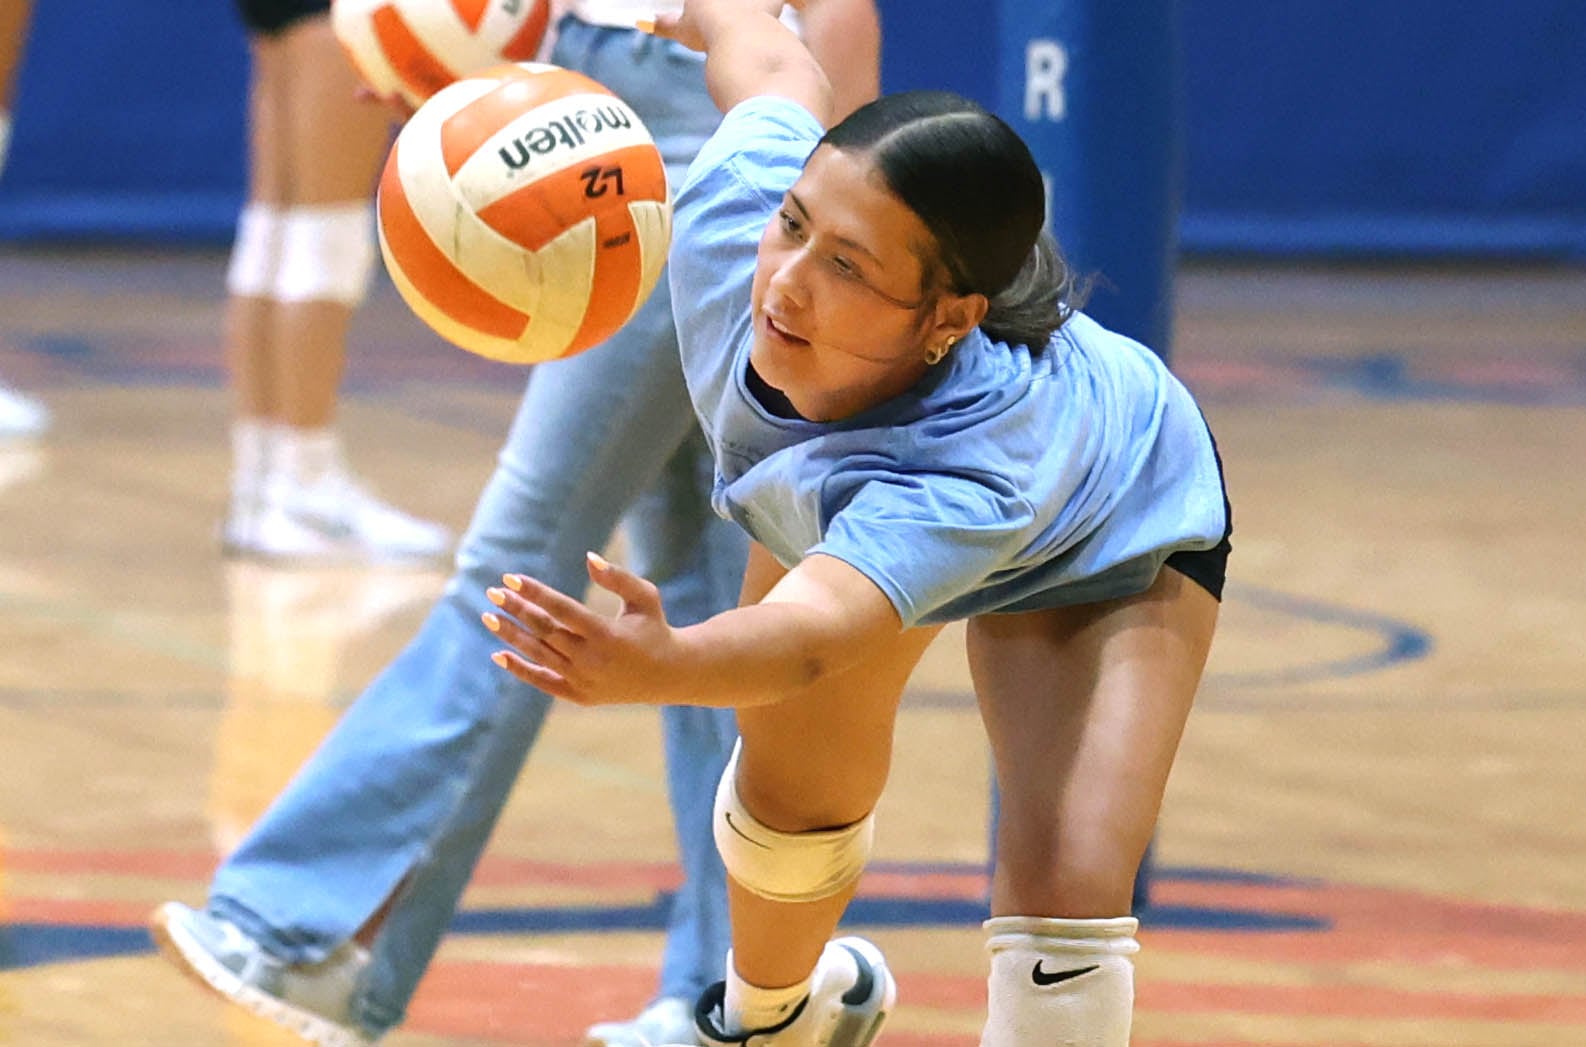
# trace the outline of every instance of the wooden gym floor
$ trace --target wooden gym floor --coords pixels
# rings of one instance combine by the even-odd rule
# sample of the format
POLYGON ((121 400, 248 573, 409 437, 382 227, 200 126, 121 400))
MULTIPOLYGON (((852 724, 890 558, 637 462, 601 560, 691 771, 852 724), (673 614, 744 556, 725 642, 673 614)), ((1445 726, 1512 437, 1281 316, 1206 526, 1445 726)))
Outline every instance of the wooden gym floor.
MULTIPOLYGON (((1319 269, 1193 265, 1180 281, 1178 368, 1203 399, 1226 458, 1239 527, 1224 624, 1161 819, 1156 905, 1141 936, 1137 1047, 1567 1047, 1586 1040, 1586 485, 1586 271, 1535 269, 1319 269)), ((0 248, 0 378, 43 396, 58 418, 45 441, 0 448, 0 1045, 245 1045, 290 1043, 204 996, 152 957, 141 919, 162 898, 200 901, 217 852, 242 832, 353 695, 409 635, 442 582, 441 574, 364 570, 287 571, 221 560, 214 538, 227 478, 226 405, 219 359, 222 253, 0 248)), ((652 987, 672 854, 652 712, 562 709, 551 720, 450 938, 394 1046, 574 1043, 588 1021, 634 1012, 652 987)), ((884 1044, 965 1047, 976 1043, 984 981, 976 912, 984 885, 987 766, 952 633, 919 672, 900 727, 899 759, 855 924, 883 944, 901 977, 901 1002, 884 1044)), ((439 345, 383 286, 358 321, 343 421, 354 463, 403 507, 462 526, 489 469, 524 376, 439 345)))

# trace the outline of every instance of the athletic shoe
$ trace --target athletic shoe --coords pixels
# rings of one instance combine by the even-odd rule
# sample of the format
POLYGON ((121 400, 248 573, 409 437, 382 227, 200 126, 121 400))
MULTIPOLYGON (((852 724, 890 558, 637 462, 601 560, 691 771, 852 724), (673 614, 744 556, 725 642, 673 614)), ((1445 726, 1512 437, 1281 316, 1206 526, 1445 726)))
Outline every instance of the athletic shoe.
POLYGON ((700 1042, 708 1047, 867 1047, 874 1040, 896 1000, 896 984, 879 949, 864 938, 846 937, 828 942, 812 978, 810 993, 789 1018, 773 1028, 731 1033, 724 1029, 725 982, 717 982, 703 993, 696 1007, 695 1019, 700 1042))
POLYGON ((369 961, 367 951, 353 943, 344 944, 322 963, 293 965, 276 959, 232 923, 172 901, 158 907, 150 919, 150 930, 163 956, 205 988, 320 1047, 369 1047, 374 1041, 363 1034, 351 1014, 350 1002, 360 976, 369 961))
POLYGON ((650 1004, 633 1020, 622 1022, 605 1022, 590 1026, 585 1035, 584 1047, 653 1047, 664 1044, 697 1045, 694 1018, 694 1009, 691 1001, 677 997, 663 997, 650 1004))
POLYGON ((454 536, 446 527, 411 516, 375 497, 341 469, 308 484, 271 482, 255 506, 234 505, 222 529, 222 545, 225 552, 279 561, 314 562, 436 562, 447 558, 454 544, 454 536))
POLYGON ((25 438, 41 436, 50 427, 51 417, 49 410, 40 402, 0 382, 0 438, 25 438))

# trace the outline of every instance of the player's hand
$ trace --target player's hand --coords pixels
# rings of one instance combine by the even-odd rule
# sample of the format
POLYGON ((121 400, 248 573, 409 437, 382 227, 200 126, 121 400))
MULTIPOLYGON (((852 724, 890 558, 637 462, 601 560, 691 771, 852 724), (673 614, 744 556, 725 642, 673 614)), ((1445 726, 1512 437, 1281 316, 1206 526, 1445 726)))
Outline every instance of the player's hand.
POLYGON ((487 597, 501 610, 484 614, 483 623, 512 648, 494 653, 491 659, 518 679, 553 696, 582 705, 627 704, 662 704, 688 700, 682 691, 683 677, 677 670, 678 647, 674 631, 666 621, 655 585, 591 553, 587 556, 590 580, 623 600, 621 612, 609 618, 525 575, 503 575, 503 586, 487 590, 487 597))
POLYGON ((417 111, 399 95, 381 95, 368 85, 360 84, 355 90, 354 95, 358 101, 367 104, 383 105, 393 113, 399 121, 404 123, 417 111))
POLYGON ((725 16, 729 17, 746 11, 766 13, 778 18, 784 7, 802 8, 803 0, 691 0, 685 0, 682 12, 658 14, 653 21, 641 23, 640 28, 655 35, 674 40, 692 50, 704 52, 708 49, 708 28, 725 16))

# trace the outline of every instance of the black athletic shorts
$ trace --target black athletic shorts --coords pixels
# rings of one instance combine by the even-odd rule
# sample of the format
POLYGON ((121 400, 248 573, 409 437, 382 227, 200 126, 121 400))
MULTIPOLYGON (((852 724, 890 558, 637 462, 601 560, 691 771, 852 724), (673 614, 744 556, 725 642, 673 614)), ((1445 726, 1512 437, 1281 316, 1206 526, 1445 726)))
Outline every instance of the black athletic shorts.
POLYGON ((330 9, 330 0, 237 0, 237 6, 243 21, 250 33, 272 35, 280 32, 303 18, 325 13, 330 9))
POLYGON ((1225 530, 1220 542, 1210 549, 1178 552, 1172 554, 1164 561, 1164 566, 1173 568, 1205 589, 1219 601, 1221 601, 1225 584, 1233 524, 1232 512, 1220 455, 1214 436, 1212 443, 1222 485, 1225 508, 1225 530))

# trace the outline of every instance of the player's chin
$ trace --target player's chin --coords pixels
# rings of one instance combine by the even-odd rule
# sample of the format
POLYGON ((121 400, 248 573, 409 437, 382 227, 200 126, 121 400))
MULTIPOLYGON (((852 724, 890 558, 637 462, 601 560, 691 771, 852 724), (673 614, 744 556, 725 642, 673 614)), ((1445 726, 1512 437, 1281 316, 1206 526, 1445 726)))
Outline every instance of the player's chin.
POLYGON ((799 386, 802 369, 799 365, 800 361, 784 347, 756 344, 751 354, 751 361, 759 378, 772 388, 786 395, 799 386))

